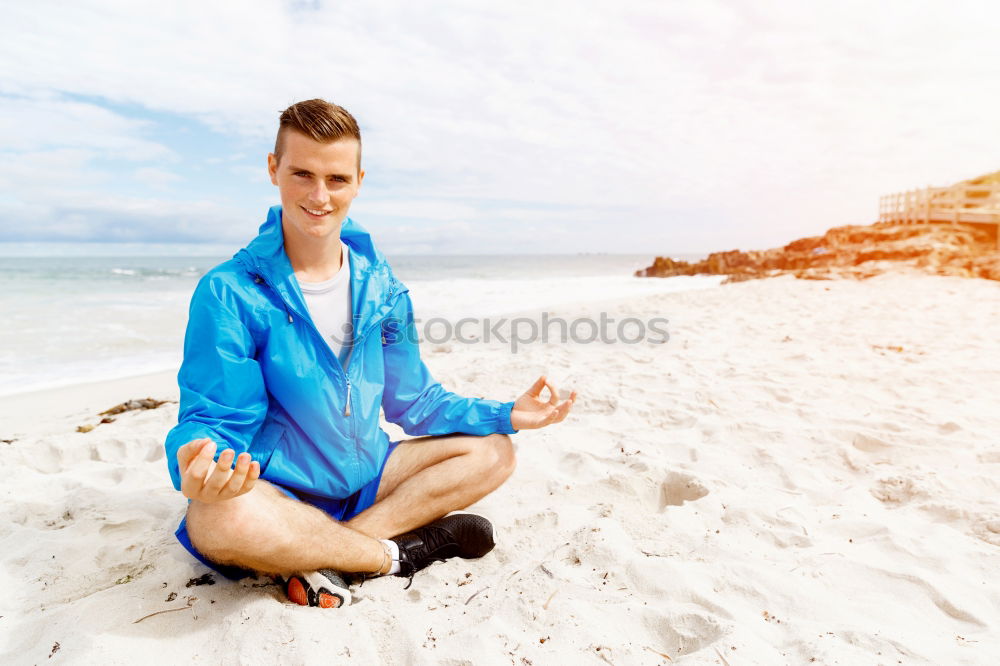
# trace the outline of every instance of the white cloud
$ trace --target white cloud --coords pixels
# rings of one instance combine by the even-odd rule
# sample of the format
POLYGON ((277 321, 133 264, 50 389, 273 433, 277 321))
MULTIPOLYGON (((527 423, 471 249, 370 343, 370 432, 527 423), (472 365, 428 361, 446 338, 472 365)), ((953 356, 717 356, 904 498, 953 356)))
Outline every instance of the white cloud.
POLYGON ((376 216, 394 218, 409 218, 432 219, 452 221, 473 221, 479 216, 479 212, 474 206, 458 201, 435 199, 376 200, 368 200, 363 196, 352 205, 352 216, 363 219, 367 216, 376 216))
POLYGON ((95 150, 75 148, 60 148, 58 149, 0 153, 0 185, 11 195, 45 201, 63 199, 68 196, 80 196, 90 188, 99 186, 107 180, 107 173, 89 168, 91 163, 99 156, 95 150))
POLYGON ((263 163, 259 166, 255 167, 243 165, 230 165, 228 168, 229 172, 235 174, 247 183, 253 183, 265 185, 271 185, 270 178, 263 163))
POLYGON ((161 190, 168 189, 171 184, 183 180, 181 176, 171 171, 166 170, 154 167, 141 167, 133 172, 133 178, 144 185, 156 189, 161 190))
MULTIPOLYGON (((998 168, 1000 130, 992 113, 1000 104, 1000 42, 994 35, 999 10, 994 3, 896 2, 631 3, 521 2, 473 6, 465 2, 410 3, 400 0, 308 6, 279 3, 204 3, 189 1, 172 3, 87 2, 14 4, 5 9, 6 38, 0 42, 0 59, 7 64, 0 90, 32 98, 0 116, 0 137, 15 150, 108 148, 117 160, 168 158, 169 149, 142 138, 142 126, 92 105, 59 101, 65 92, 197 117, 220 131, 256 137, 266 153, 279 110, 296 99, 320 95, 346 105, 363 123, 368 178, 390 172, 394 177, 357 204, 379 220, 406 214, 406 208, 446 220, 503 220, 490 202, 506 201, 541 211, 565 205, 576 222, 575 242, 603 248, 608 207, 624 206, 620 227, 639 237, 630 247, 646 250, 642 235, 687 249, 776 244, 832 225, 871 221, 881 193, 932 183, 946 183, 998 168), (700 212, 705 222, 695 224, 679 211, 700 212)), ((548 224, 539 241, 561 250, 562 233, 548 224)))
POLYGON ((39 203, 35 205, 0 202, 0 219, 13 222, 0 227, 0 241, 57 240, 105 241, 110 242, 137 242, 145 240, 160 242, 197 242, 211 239, 241 244, 255 232, 267 211, 233 210, 214 201, 196 200, 180 202, 163 198, 146 198, 120 195, 108 196, 90 194, 77 197, 69 201, 39 203))
POLYGON ((35 151, 48 148, 82 148, 101 151, 103 157, 132 161, 176 159, 175 153, 168 147, 141 137, 141 132, 149 123, 119 115, 94 104, 54 98, 15 96, 0 100, 0 142, 8 151, 35 151))

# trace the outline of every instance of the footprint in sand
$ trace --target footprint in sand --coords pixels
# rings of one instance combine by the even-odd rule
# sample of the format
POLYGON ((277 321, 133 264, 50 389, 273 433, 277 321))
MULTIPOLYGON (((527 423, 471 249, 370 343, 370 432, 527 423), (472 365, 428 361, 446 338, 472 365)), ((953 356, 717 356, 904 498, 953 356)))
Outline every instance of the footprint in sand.
POLYGON ((578 413, 585 414, 610 414, 615 412, 617 408, 617 401, 612 398, 587 398, 585 397, 581 399, 580 404, 575 409, 578 413))
POLYGON ((67 509, 58 517, 45 520, 41 526, 43 529, 58 530, 62 529, 73 523, 74 519, 74 515, 71 510, 67 509))
POLYGON ((527 528, 538 530, 549 530, 558 526, 559 522, 558 514, 554 511, 547 510, 521 517, 515 519, 515 523, 518 527, 527 528))
POLYGON ((864 458, 856 457, 851 449, 846 448, 841 452, 849 467, 857 471, 863 471, 873 464, 892 464, 895 446, 877 437, 860 433, 856 433, 851 440, 851 447, 855 450, 867 454, 864 458))
POLYGON ((872 569, 887 577, 908 582, 923 592, 928 598, 945 616, 983 628, 987 627, 983 621, 973 613, 955 605, 939 588, 923 578, 912 574, 878 568, 872 569))
POLYGON ((163 445, 161 442, 157 441, 146 447, 146 453, 143 459, 147 462, 155 462, 165 458, 165 450, 163 445))
POLYGON ((917 507, 935 521, 943 523, 948 523, 953 525, 965 520, 969 517, 969 512, 965 510, 957 504, 937 501, 923 502, 917 507))
POLYGON ((868 453, 881 453, 887 451, 892 448, 892 445, 878 438, 872 436, 859 433, 853 438, 852 445, 859 450, 868 453))
POLYGON ((605 465, 593 455, 589 453, 583 452, 572 451, 561 456, 560 470, 571 475, 577 480, 589 478, 600 478, 604 476, 605 472, 605 465))
POLYGON ((913 479, 907 477, 896 476, 879 479, 870 490, 871 494, 880 501, 886 504, 904 504, 925 494, 916 484, 913 479))
POLYGON ((47 441, 39 441, 29 448, 25 446, 21 452, 24 464, 35 471, 45 474, 55 474, 63 471, 66 463, 66 454, 63 449, 47 441))
POLYGON ((141 534, 146 526, 148 521, 139 519, 127 519, 127 520, 116 522, 108 522, 100 527, 99 532, 102 537, 106 537, 116 535, 141 534))
POLYGON ((678 472, 670 472, 660 485, 659 510, 663 511, 669 506, 682 506, 684 502, 697 500, 706 496, 710 492, 695 477, 678 472))
POLYGON ((793 398, 786 392, 782 390, 773 388, 767 387, 767 390, 776 401, 783 403, 788 403, 792 402, 793 398))
POLYGON ((659 613, 652 611, 646 611, 643 623, 657 638, 659 648, 676 657, 694 653, 707 647, 721 638, 725 632, 723 623, 712 613, 704 611, 669 613, 659 613))
POLYGON ((90 459, 94 461, 107 462, 120 462, 129 457, 129 448, 126 443, 121 440, 113 438, 108 438, 93 442, 90 446, 90 459))
POLYGON ((996 546, 1000 546, 1000 518, 995 518, 991 519, 979 519, 974 522, 972 526, 972 533, 978 538, 985 542, 996 546))
POLYGON ((54 508, 44 503, 32 502, 16 502, 8 507, 8 521, 13 524, 35 529, 61 529, 67 526, 74 519, 71 511, 67 510, 61 514, 51 512, 54 508))
POLYGON ((129 478, 129 470, 125 466, 119 465, 114 466, 108 465, 104 465, 97 469, 94 473, 96 477, 105 479, 109 485, 117 485, 129 478))

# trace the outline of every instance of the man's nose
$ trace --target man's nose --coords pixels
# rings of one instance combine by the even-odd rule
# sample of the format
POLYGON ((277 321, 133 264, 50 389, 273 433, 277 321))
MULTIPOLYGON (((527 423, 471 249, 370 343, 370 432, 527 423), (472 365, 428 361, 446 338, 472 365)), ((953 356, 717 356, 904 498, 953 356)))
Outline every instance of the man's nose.
POLYGON ((310 193, 310 197, 312 201, 323 204, 329 199, 329 194, 328 189, 324 181, 319 180, 312 189, 310 193))

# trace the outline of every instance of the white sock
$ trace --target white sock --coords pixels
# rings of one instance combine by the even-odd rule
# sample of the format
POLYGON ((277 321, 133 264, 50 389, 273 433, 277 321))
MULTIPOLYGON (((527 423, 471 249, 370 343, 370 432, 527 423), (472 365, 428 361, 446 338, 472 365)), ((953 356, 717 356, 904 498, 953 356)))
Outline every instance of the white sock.
POLYGON ((389 549, 391 560, 391 565, 389 571, 384 575, 394 575, 400 571, 399 556, 399 549, 397 544, 391 540, 381 539, 381 543, 387 545, 389 549))

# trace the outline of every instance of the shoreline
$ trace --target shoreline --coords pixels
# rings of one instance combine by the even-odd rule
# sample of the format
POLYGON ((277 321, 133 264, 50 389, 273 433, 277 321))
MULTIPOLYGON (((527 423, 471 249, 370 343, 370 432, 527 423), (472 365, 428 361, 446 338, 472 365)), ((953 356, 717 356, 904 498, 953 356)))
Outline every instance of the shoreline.
POLYGON ((0 439, 20 438, 30 434, 36 434, 36 429, 49 432, 63 428, 71 422, 95 422, 99 420, 98 413, 126 400, 150 397, 175 401, 179 398, 179 391, 176 381, 177 370, 162 371, 40 389, 0 397, 0 439))
MULTIPOLYGON (((484 286, 490 304, 486 310, 481 307, 470 308, 466 305, 451 306, 446 289, 453 288, 454 281, 415 282, 411 291, 419 321, 426 322, 444 317, 453 322, 463 317, 494 320, 519 316, 531 317, 544 311, 539 305, 545 297, 538 294, 552 291, 563 292, 575 285, 579 287, 579 280, 556 277, 539 280, 506 280, 498 287, 493 280, 466 279, 460 282, 462 286, 477 285, 484 286), (519 299, 528 303, 520 308, 519 299), (430 313, 426 317, 419 313, 430 313)), ((594 276, 583 279, 589 288, 586 295, 574 298, 568 296, 550 309, 569 310, 590 304, 597 298, 611 306, 615 303, 648 294, 699 290, 718 287, 723 278, 716 276, 684 276, 668 279, 659 284, 624 275, 609 281, 604 280, 609 276, 594 276), (631 286, 631 293, 615 295, 615 289, 624 285, 631 286)), ((18 396, 50 390, 68 389, 85 384, 98 384, 148 375, 157 375, 167 372, 176 373, 180 366, 183 341, 183 328, 181 326, 174 350, 159 347, 148 353, 157 359, 155 363, 150 363, 142 356, 133 358, 138 364, 154 366, 135 373, 123 372, 119 366, 107 377, 92 380, 84 379, 78 381, 50 380, 24 391, 16 390, 8 393, 9 387, 0 390, 0 429, 3 429, 4 403, 18 396), (172 364, 161 362, 159 358, 176 353, 177 360, 172 364)), ((89 362, 85 372, 93 373, 93 363, 89 362)), ((183 315, 186 319, 186 306, 183 315)))

